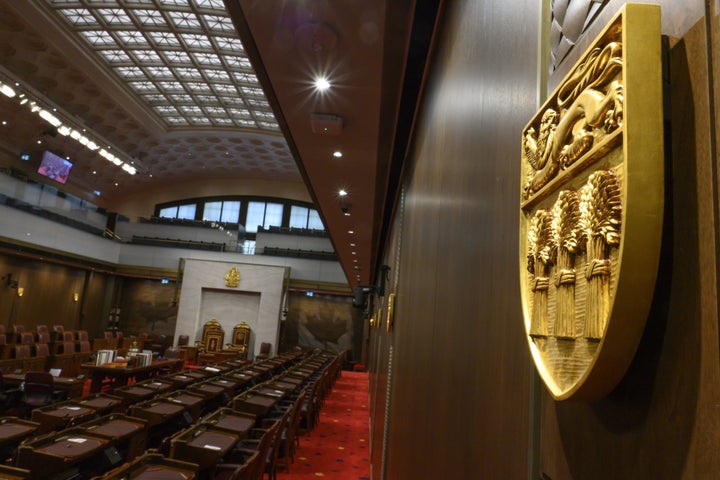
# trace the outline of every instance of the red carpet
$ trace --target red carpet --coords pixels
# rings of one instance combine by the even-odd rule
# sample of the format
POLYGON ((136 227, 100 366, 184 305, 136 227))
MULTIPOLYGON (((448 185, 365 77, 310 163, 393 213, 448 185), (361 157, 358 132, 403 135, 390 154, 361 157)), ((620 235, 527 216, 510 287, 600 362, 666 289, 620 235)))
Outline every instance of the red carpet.
POLYGON ((300 437, 300 446, 296 453, 295 460, 290 466, 290 473, 278 472, 278 479, 287 480, 315 480, 320 477, 336 480, 368 480, 370 476, 369 449, 368 373, 343 371, 326 400, 320 414, 320 422, 310 435, 300 437))

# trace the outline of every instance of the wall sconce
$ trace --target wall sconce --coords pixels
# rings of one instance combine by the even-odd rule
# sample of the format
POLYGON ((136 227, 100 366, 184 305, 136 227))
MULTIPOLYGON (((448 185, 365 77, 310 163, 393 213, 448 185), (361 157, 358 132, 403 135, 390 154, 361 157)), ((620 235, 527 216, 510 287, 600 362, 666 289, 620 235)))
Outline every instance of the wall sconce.
POLYGON ((78 302, 79 298, 79 294, 80 293, 77 292, 73 293, 73 300, 74 302, 78 302))
POLYGON ((17 295, 18 297, 22 297, 24 293, 24 288, 22 287, 17 287, 17 295))

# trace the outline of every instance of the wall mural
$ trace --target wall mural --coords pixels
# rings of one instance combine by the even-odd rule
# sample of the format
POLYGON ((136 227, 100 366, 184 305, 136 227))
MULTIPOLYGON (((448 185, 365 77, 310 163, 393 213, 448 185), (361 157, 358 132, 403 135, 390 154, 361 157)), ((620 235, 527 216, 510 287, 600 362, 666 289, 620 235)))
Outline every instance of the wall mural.
POLYGON ((664 195, 660 12, 657 5, 627 4, 590 47, 521 133, 521 158, 520 267, 522 303, 529 347, 541 377, 555 399, 594 400, 608 393, 624 375, 640 340, 651 302, 660 251, 664 195))
POLYGON ((144 332, 170 337, 174 335, 178 308, 175 302, 175 283, 162 284, 159 280, 135 279, 126 278, 123 284, 123 294, 120 303, 121 317, 117 328, 126 335, 134 335, 144 332))
POLYGON ((352 351, 349 355, 351 359, 360 360, 363 330, 363 323, 360 310, 352 306, 352 297, 334 295, 316 294, 309 296, 304 292, 288 292, 288 314, 283 326, 283 331, 281 341, 281 349, 291 348, 296 345, 309 348, 318 348, 338 353, 347 350, 352 351))

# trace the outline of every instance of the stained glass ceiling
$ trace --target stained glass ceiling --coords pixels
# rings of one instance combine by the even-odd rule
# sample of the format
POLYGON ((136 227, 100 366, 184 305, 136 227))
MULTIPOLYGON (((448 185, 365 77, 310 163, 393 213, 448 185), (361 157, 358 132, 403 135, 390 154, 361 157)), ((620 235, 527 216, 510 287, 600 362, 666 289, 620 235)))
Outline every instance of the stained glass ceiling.
POLYGON ((49 8, 58 14, 117 76, 171 128, 206 127, 242 128, 279 133, 279 127, 222 0, 45 0, 49 8))

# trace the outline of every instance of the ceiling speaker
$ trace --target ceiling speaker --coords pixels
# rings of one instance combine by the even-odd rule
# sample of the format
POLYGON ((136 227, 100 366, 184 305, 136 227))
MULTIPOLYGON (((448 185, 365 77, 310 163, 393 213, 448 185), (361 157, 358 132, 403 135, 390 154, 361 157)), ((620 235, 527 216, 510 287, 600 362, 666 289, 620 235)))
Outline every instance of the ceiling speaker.
POLYGON ((330 114, 313 113, 311 116, 311 127, 313 133, 323 135, 339 135, 342 131, 343 125, 343 121, 342 117, 336 115, 330 114))

